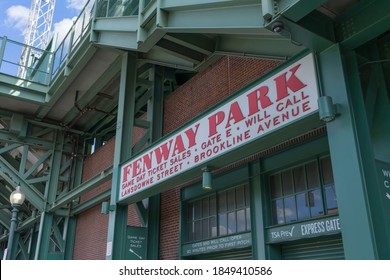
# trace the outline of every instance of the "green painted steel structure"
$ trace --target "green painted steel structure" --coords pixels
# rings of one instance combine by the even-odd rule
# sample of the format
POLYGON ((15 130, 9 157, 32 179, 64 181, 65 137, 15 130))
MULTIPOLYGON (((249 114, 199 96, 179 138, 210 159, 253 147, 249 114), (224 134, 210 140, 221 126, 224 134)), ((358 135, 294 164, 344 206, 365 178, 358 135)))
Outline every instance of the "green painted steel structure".
MULTIPOLYGON (((127 205, 117 204, 117 186, 120 164, 162 138, 163 96, 176 88, 175 75, 192 76, 225 55, 258 57, 269 59, 288 60, 299 53, 311 51, 315 55, 321 95, 331 96, 338 105, 339 114, 334 122, 326 124, 327 134, 335 181, 338 198, 344 250, 346 259, 390 259, 390 235, 389 204, 377 175, 378 169, 377 162, 390 163, 390 131, 388 127, 390 90, 390 1, 384 0, 339 1, 333 0, 197 0, 191 1, 169 0, 132 0, 121 6, 122 1, 108 0, 89 0, 62 43, 54 39, 46 50, 39 50, 40 56, 28 65, 28 75, 22 78, 17 77, 18 61, 11 61, 10 50, 25 47, 5 37, 0 37, 0 221, 2 233, 0 244, 6 244, 10 221, 9 195, 19 184, 26 195, 27 203, 22 209, 16 236, 17 245, 11 253, 11 258, 26 259, 72 259, 77 215, 109 198, 114 210, 109 213, 109 218, 107 259, 122 259, 126 232, 127 205), (87 181, 82 182, 83 159, 89 154, 93 143, 98 147, 113 136, 117 137, 113 165, 87 181), (113 180, 111 189, 88 201, 80 203, 79 197, 107 180, 113 180), (143 128, 144 134, 140 141, 132 143, 135 128, 143 128), (355 216, 360 217, 360 223, 355 222, 355 216)), ((257 259, 280 258, 280 254, 264 242, 264 228, 267 218, 260 201, 265 202, 261 177, 253 176, 267 164, 258 162, 249 167, 252 189, 253 255, 257 259)), ((137 202, 137 210, 142 224, 148 227, 148 259, 157 259, 159 244, 159 195, 148 198, 148 203, 137 202)), ((271 145, 297 135, 298 131, 322 125, 314 118, 303 121, 297 132, 287 128, 285 136, 276 135, 266 141, 271 145)), ((240 160, 239 154, 231 154, 230 160, 240 160)), ((176 178, 176 183, 184 179, 176 178)))

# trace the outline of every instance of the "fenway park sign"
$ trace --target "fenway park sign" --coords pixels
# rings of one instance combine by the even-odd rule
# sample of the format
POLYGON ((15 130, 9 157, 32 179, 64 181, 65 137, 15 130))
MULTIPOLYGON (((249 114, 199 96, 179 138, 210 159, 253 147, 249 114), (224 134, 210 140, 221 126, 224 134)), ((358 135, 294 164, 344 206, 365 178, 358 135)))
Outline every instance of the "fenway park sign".
POLYGON ((317 103, 318 93, 313 56, 309 54, 265 80, 258 83, 247 90, 243 91, 233 99, 210 112, 195 122, 185 127, 121 166, 119 200, 125 199, 151 188, 156 187, 162 182, 197 166, 205 166, 208 161, 250 142, 306 116, 317 110, 317 103))

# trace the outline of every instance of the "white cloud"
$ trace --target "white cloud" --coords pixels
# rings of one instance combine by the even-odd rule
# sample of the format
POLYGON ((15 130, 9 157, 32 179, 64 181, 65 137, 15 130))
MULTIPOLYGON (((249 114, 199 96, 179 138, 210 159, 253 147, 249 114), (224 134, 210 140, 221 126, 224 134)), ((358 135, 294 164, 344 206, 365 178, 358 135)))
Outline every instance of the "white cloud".
POLYGON ((59 22, 55 23, 54 24, 53 32, 58 34, 57 42, 60 43, 61 43, 64 38, 65 37, 72 26, 73 25, 73 21, 76 20, 76 17, 72 17, 74 18, 65 18, 59 22))
POLYGON ((10 6, 6 11, 6 18, 4 22, 7 27, 14 28, 21 31, 22 35, 25 32, 28 27, 28 22, 30 9, 27 7, 20 5, 10 6))
POLYGON ((85 5, 88 0, 66 0, 66 7, 72 9, 73 9, 77 11, 81 11, 82 9, 85 5))

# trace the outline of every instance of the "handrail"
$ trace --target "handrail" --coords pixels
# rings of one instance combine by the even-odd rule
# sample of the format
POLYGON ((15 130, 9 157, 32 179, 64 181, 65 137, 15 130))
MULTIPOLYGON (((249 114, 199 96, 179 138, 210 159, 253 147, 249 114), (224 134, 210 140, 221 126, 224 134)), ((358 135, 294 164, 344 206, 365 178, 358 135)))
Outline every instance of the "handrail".
POLYGON ((78 46, 81 41, 82 37, 86 35, 88 29, 89 29, 92 17, 93 8, 95 0, 88 0, 84 7, 77 18, 74 22, 72 27, 61 42, 57 47, 54 53, 54 57, 53 68, 51 75, 51 81, 53 80, 60 70, 70 58, 78 46))
POLYGON ((0 51, 0 72, 10 76, 15 76, 22 79, 48 85, 50 74, 50 69, 45 66, 51 60, 53 53, 49 51, 37 48, 9 39, 6 37, 0 37, 1 44, 0 51), (21 64, 21 53, 28 56, 27 65, 21 64))
POLYGON ((97 0, 96 3, 96 17, 99 18, 116 17, 129 16, 138 15, 139 1, 140 0, 97 0))
POLYGON ((50 85, 65 66, 76 51, 85 37, 90 32, 91 22, 94 17, 113 17, 137 15, 139 8, 139 0, 88 0, 70 29, 65 36, 57 46, 51 47, 52 42, 46 50, 40 49, 11 40, 6 37, 0 37, 0 72, 9 75, 18 77, 18 78, 43 84, 50 85), (22 53, 25 55, 35 54, 27 60, 27 65, 22 65, 20 58, 22 53), (96 2, 96 11, 93 10, 96 2), (17 49, 21 51, 15 50, 15 44, 17 49))
POLYGON ((56 76, 77 49, 85 35, 86 36, 90 28, 94 4, 96 0, 88 0, 77 18, 74 22, 72 27, 65 36, 64 38, 55 49, 55 52, 51 51, 51 43, 46 50, 37 48, 0 36, 0 73, 11 76, 15 76, 21 79, 48 85, 53 81, 56 76), (22 65, 20 57, 22 53, 28 56, 27 65, 22 65))

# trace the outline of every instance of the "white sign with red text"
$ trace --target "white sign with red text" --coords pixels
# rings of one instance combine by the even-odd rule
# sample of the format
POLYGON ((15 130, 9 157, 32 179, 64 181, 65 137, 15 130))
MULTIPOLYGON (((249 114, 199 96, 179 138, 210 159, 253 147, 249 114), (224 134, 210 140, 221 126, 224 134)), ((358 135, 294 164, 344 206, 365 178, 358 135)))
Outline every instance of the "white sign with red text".
POLYGON ((189 170, 199 165, 205 165, 210 160, 248 143, 314 112, 318 107, 317 103, 318 91, 313 56, 309 54, 276 74, 246 90, 233 99, 209 113, 202 118, 149 149, 140 155, 123 164, 121 168, 119 198, 121 200, 137 194, 181 173, 189 170))

